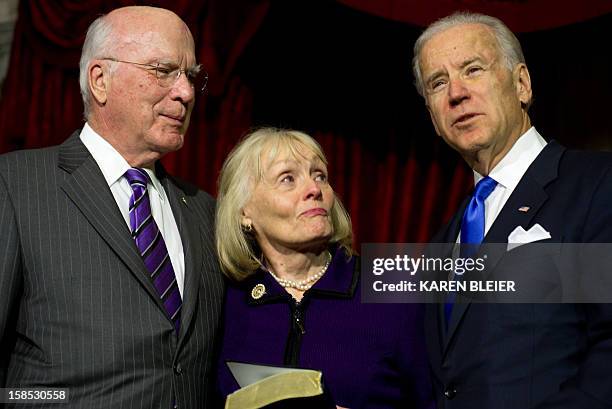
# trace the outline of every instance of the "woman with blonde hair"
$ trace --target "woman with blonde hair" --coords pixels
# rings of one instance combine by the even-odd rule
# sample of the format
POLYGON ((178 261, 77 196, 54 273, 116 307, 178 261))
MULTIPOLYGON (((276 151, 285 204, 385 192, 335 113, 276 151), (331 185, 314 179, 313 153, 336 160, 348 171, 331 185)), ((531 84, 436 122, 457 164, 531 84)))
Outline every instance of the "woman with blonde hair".
POLYGON ((238 385, 227 368, 226 361, 234 361, 265 365, 307 368, 320 370, 331 395, 337 405, 352 408, 432 408, 431 389, 423 342, 421 308, 413 305, 361 304, 359 261, 352 248, 352 230, 349 216, 328 181, 327 160, 318 143, 303 132, 270 128, 263 128, 249 134, 236 146, 225 161, 220 177, 216 224, 217 251, 224 272, 230 279, 225 307, 224 334, 219 363, 219 389, 224 396, 238 389, 238 385))

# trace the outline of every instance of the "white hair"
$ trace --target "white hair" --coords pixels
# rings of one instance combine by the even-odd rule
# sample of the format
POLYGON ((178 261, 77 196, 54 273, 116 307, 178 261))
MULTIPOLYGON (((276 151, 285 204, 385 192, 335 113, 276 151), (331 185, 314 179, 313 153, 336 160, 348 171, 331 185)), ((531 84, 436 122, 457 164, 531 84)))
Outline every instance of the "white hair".
POLYGON ((516 65, 520 63, 526 63, 521 46, 517 38, 502 21, 494 17, 477 13, 465 12, 457 12, 440 19, 428 26, 415 42, 412 65, 416 88, 421 96, 425 95, 422 75, 419 62, 420 54, 426 42, 430 40, 433 36, 453 27, 466 24, 481 24, 487 26, 492 30, 504 63, 509 70, 513 70, 516 65))
POLYGON ((84 113, 85 119, 88 119, 90 111, 91 95, 89 91, 88 69, 91 60, 99 57, 106 56, 109 52, 112 45, 112 26, 104 14, 92 22, 87 31, 86 37, 83 46, 79 66, 79 84, 84 106, 84 113))

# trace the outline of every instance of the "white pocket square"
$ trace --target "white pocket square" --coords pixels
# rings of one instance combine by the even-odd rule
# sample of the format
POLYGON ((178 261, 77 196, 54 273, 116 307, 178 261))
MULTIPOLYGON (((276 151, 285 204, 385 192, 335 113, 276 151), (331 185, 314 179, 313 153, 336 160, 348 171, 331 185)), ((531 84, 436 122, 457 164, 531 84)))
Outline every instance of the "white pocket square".
POLYGON ((509 251, 524 244, 552 238, 549 232, 545 230, 542 226, 536 223, 527 231, 524 230, 522 226, 518 226, 509 234, 508 238, 508 242, 507 251, 509 251))

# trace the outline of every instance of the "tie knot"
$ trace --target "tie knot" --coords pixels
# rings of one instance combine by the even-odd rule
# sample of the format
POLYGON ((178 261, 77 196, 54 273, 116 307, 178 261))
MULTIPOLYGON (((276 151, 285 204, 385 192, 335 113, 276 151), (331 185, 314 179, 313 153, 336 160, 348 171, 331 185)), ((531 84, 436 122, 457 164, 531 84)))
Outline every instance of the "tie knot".
POLYGON ((497 181, 488 176, 483 178, 476 184, 475 189, 473 196, 477 198, 477 200, 484 201, 490 195, 497 185, 497 181))
POLYGON ((140 168, 132 168, 128 169, 124 175, 128 182, 131 186, 135 185, 140 185, 146 188, 147 184, 151 181, 146 171, 140 168))

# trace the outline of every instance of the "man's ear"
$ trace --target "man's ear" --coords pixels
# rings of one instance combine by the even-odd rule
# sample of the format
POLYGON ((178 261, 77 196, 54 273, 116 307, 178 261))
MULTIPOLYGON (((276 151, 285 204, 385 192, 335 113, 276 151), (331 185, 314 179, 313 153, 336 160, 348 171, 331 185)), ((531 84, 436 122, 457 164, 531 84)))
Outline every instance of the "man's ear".
POLYGON ((88 79, 89 89, 92 97, 98 105, 103 105, 107 102, 108 94, 108 88, 110 83, 109 78, 109 73, 107 67, 102 66, 99 62, 94 62, 90 64, 88 71, 88 79))
POLYGON ((530 105, 532 98, 532 92, 530 75, 528 69, 526 65, 520 62, 516 67, 513 73, 513 79, 516 87, 518 99, 520 100, 522 106, 527 107, 530 105))

